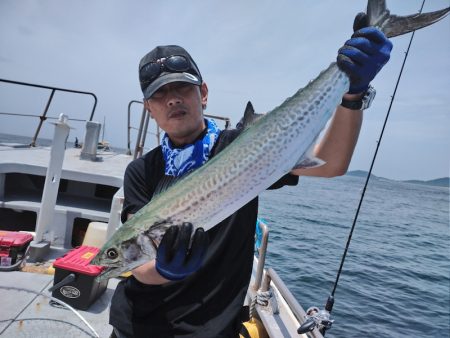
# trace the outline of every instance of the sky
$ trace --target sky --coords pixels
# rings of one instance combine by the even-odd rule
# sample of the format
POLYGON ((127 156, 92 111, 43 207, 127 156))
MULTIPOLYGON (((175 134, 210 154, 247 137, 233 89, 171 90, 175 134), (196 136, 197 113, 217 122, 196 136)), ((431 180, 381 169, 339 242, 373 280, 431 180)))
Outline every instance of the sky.
MULTIPOLYGON (((335 59, 337 51, 351 35, 354 15, 365 10, 366 1, 358 0, 335 1, 329 0, 249 0, 245 1, 193 0, 152 1, 86 0, 71 1, 51 0, 0 0, 0 78, 96 93, 98 100, 94 121, 106 122, 104 137, 114 147, 127 148, 127 111, 130 100, 142 100, 137 71, 139 60, 156 45, 177 44, 186 48, 196 61, 209 88, 207 113, 230 117, 234 126, 242 115, 247 101, 251 100, 257 112, 268 112, 313 79, 335 59)), ((416 32, 380 147, 373 173, 380 176, 396 179, 432 179, 450 175, 450 16, 434 25, 416 32)), ((371 162, 410 37, 410 34, 392 39, 394 46, 390 61, 372 83, 377 90, 377 95, 371 108, 365 112, 360 138, 349 170, 369 170, 371 162)), ((46 90, 0 83, 0 111, 27 114, 41 114, 51 93, 46 90)), ((56 93, 48 114, 54 116, 64 113, 75 119, 87 119, 94 103, 91 97, 77 94, 56 93)), ((33 135, 38 119, 0 115, 0 133, 33 135)), ((418 13, 422 0, 387 0, 391 13, 402 15, 418 13)), ((70 141, 84 138, 84 125, 80 122, 71 122, 70 141)), ((423 11, 431 11, 449 6, 449 0, 427 0, 423 11)), ((133 103, 131 108, 133 126, 138 125, 143 106, 133 103)), ((52 137, 52 121, 46 120, 41 136, 52 137)), ((149 144, 154 143, 155 135, 148 135, 149 144)))

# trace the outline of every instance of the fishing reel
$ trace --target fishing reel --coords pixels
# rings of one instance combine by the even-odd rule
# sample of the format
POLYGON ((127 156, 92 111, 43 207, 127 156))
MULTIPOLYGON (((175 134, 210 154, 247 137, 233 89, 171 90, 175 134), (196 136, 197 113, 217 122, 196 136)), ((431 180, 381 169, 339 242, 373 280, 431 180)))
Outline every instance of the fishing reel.
POLYGON ((326 330, 330 329, 334 321, 331 318, 331 313, 330 315, 334 301, 334 297, 330 296, 324 309, 322 311, 317 307, 311 307, 306 311, 305 322, 301 325, 297 331, 300 335, 301 334, 313 331, 317 327, 323 335, 326 330))

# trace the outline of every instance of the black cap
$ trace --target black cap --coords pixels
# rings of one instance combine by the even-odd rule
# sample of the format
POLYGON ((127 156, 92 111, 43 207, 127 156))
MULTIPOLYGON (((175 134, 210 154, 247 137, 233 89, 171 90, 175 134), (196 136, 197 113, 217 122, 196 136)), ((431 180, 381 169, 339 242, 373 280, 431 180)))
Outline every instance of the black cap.
POLYGON ((184 48, 176 45, 169 45, 167 46, 158 46, 151 51, 142 58, 139 65, 139 78, 142 91, 144 95, 144 99, 149 99, 159 88, 168 83, 181 81, 191 83, 197 85, 202 85, 202 78, 197 66, 192 58, 184 48), (182 56, 189 64, 186 70, 184 69, 181 71, 171 70, 166 67, 162 70, 160 74, 153 79, 148 80, 148 77, 145 71, 147 66, 152 63, 162 62, 172 56, 182 56))

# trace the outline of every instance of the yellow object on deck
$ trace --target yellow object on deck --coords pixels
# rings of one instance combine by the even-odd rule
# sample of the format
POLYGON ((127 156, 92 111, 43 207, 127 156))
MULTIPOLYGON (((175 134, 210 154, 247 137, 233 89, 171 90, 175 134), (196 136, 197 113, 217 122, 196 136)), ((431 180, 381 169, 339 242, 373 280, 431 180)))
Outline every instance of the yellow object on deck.
POLYGON ((252 318, 248 321, 243 323, 243 327, 239 336, 241 338, 268 338, 268 335, 261 321, 255 318, 252 318), (246 329, 247 333, 243 333, 241 332, 243 331, 245 332, 246 329))
POLYGON ((120 275, 120 277, 122 277, 126 278, 132 275, 132 272, 130 271, 126 272, 125 272, 120 275))

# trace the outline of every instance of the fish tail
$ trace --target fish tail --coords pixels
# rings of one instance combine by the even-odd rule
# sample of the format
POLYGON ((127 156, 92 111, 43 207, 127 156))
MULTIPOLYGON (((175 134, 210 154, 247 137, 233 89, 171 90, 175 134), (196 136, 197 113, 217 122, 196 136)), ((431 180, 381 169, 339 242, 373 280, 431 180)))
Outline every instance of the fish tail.
POLYGON ((442 9, 437 11, 425 13, 418 13, 406 16, 401 16, 391 15, 389 10, 387 9, 385 0, 368 0, 367 10, 368 24, 371 26, 379 27, 385 34, 389 38, 405 34, 430 25, 438 21, 447 16, 450 10, 450 7, 442 9))

